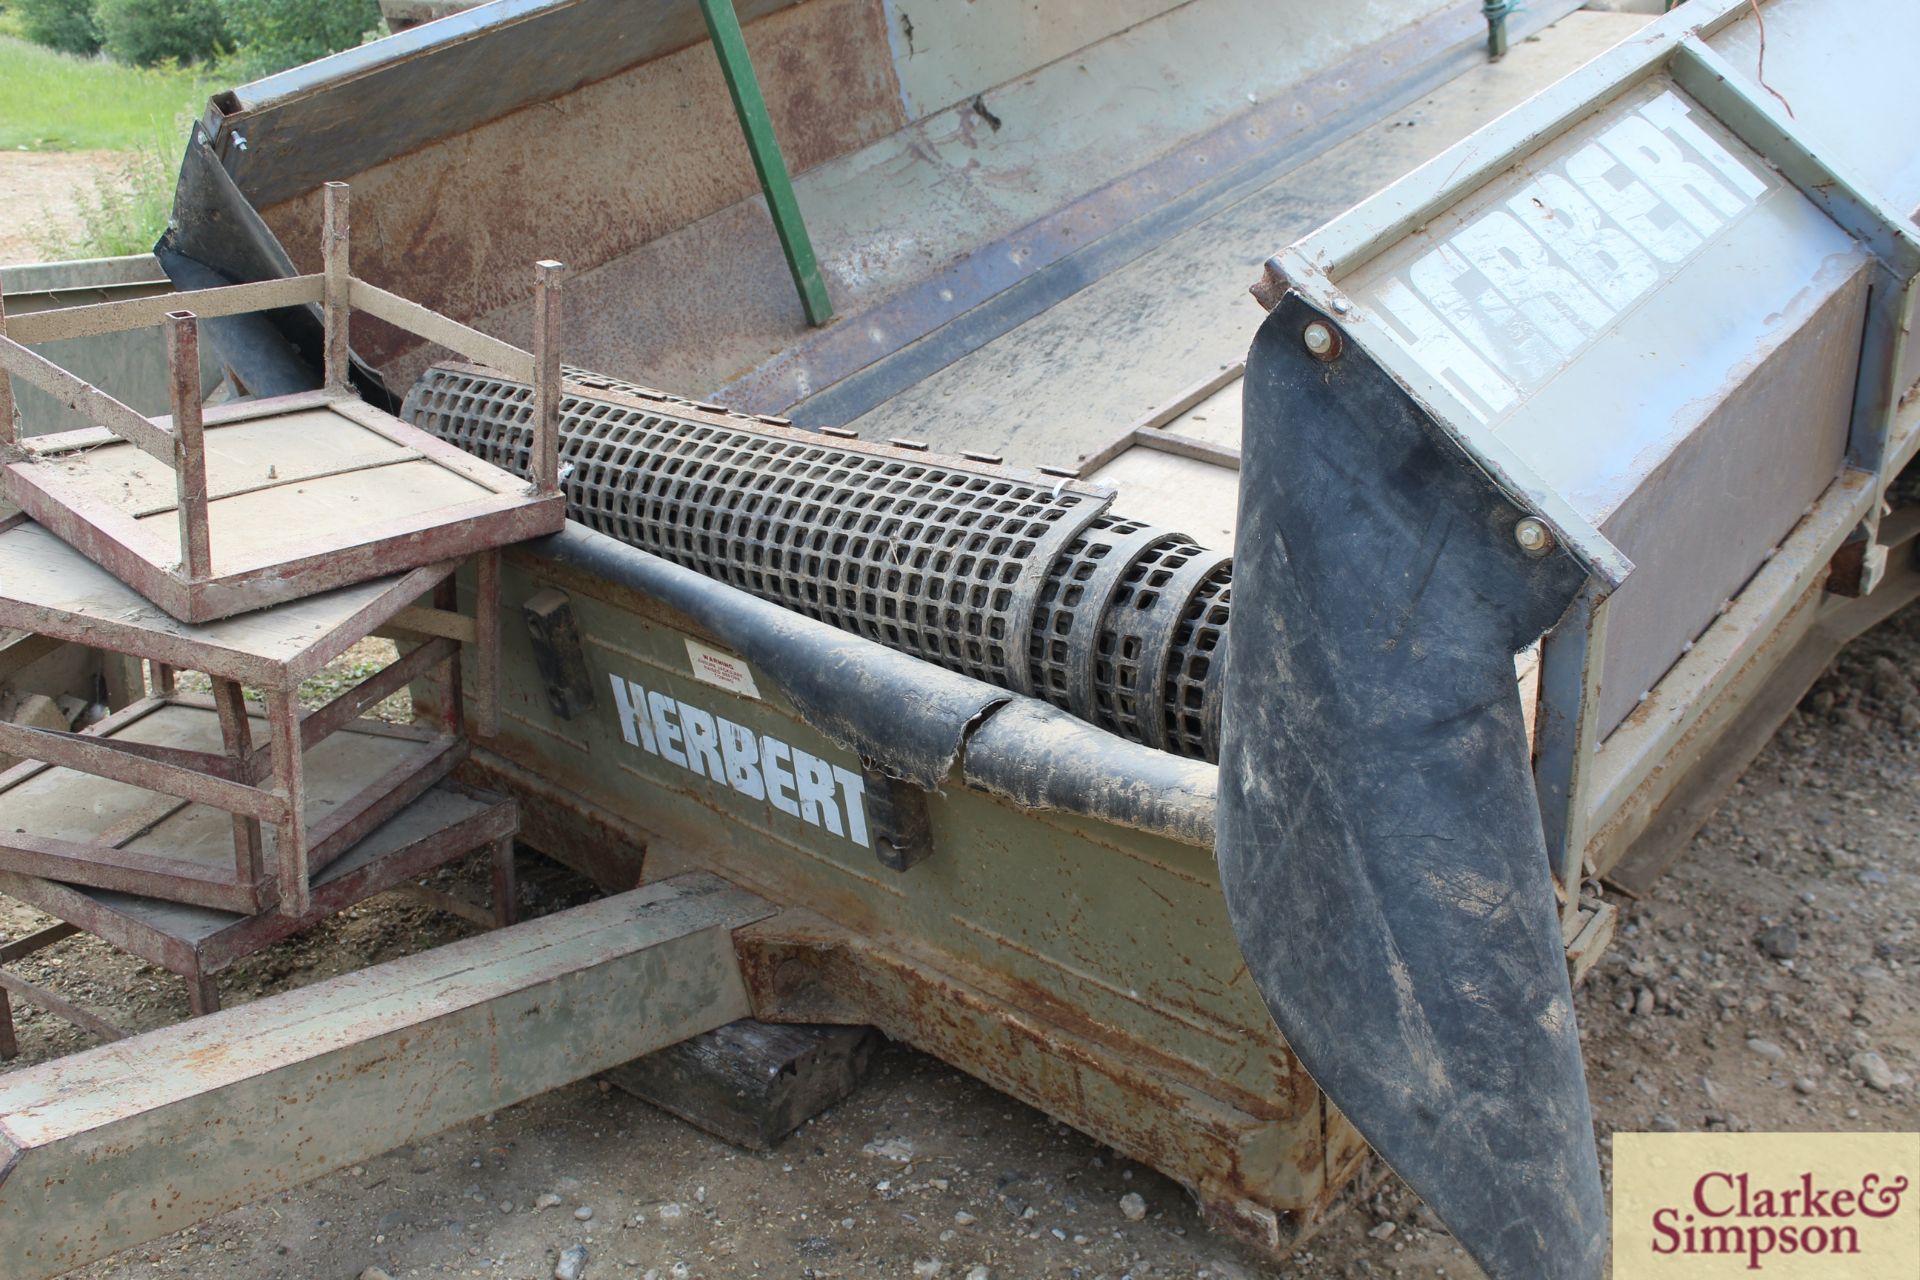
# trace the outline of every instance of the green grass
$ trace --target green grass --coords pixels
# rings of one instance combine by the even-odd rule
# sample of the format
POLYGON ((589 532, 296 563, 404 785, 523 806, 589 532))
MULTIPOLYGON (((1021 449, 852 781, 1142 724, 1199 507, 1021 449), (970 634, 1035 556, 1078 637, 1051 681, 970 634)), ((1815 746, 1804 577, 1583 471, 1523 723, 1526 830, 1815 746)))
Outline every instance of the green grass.
POLYGON ((9 150, 139 150, 150 147, 157 136, 174 137, 176 118, 183 114, 196 115, 214 84, 199 71, 167 69, 146 70, 56 53, 9 36, 0 36, 0 147, 9 150))
POLYGON ((36 228, 37 245, 46 261, 149 253, 163 230, 172 208, 179 149, 188 124, 184 114, 171 135, 156 135, 144 145, 115 157, 109 166, 94 173, 90 185, 72 192, 70 220, 50 217, 36 228))

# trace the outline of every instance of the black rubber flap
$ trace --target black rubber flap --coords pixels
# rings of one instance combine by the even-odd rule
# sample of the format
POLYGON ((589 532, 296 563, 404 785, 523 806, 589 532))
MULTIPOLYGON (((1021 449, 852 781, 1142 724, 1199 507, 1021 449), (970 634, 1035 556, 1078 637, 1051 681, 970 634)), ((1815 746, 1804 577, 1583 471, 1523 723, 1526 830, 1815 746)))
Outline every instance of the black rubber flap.
POLYGON ((1357 345, 1317 359, 1302 340, 1309 323, 1339 327, 1291 293, 1263 324, 1247 361, 1233 634, 1219 778, 1218 859, 1232 923, 1250 970, 1284 1036, 1325 1093, 1435 1212, 1494 1280, 1593 1280, 1604 1266, 1608 1227, 1570 988, 1514 670, 1513 655, 1559 618, 1584 578, 1562 550, 1532 559, 1517 546, 1513 527, 1525 515, 1357 345))

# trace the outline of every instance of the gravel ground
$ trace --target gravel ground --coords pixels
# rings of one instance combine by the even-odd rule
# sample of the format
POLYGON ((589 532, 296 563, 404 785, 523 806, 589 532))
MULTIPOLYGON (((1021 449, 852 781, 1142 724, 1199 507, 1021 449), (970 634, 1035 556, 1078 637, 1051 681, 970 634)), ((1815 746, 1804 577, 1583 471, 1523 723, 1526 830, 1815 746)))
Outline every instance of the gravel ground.
MULTIPOLYGON (((90 1280, 172 1275, 269 1279, 477 1275, 545 1280, 570 1248, 585 1249, 584 1278, 615 1277, 1106 1277, 1468 1277, 1479 1274, 1414 1197, 1392 1180, 1286 1260, 1271 1262, 1209 1233, 1178 1186, 925 1056, 896 1045, 883 1052, 863 1089, 764 1156, 736 1150, 597 1081, 566 1088, 84 1269, 90 1280)), ((1920 749, 1920 610, 1908 610, 1848 648, 1649 900, 1626 904, 1621 936, 1578 997, 1604 1151, 1619 1129, 1845 1130, 1913 1128, 1920 1031, 1911 966, 1920 963, 1917 760, 1920 749)), ((243 965, 229 986, 232 1004, 466 934, 469 926, 414 906, 376 900, 243 965)), ((170 977, 88 940, 73 940, 24 969, 139 1027, 185 1016, 185 997, 170 977)), ((522 857, 530 910, 548 911, 583 899, 587 887, 551 862, 522 857)), ((83 1048, 85 1038, 49 1016, 22 1020, 23 1064, 83 1048)), ((439 887, 480 895, 485 869, 477 861, 444 870, 439 887)), ((15 936, 35 923, 19 906, 0 902, 0 930, 15 936)))

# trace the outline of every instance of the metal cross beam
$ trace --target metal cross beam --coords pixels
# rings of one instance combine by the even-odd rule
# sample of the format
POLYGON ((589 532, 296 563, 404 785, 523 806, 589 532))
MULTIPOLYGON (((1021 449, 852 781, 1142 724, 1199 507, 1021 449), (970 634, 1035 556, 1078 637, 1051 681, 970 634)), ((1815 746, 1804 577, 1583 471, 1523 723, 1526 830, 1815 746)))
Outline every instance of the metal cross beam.
POLYGON ((749 54, 732 0, 699 0, 701 8, 780 242, 809 323, 818 327, 831 318, 833 311, 749 54))

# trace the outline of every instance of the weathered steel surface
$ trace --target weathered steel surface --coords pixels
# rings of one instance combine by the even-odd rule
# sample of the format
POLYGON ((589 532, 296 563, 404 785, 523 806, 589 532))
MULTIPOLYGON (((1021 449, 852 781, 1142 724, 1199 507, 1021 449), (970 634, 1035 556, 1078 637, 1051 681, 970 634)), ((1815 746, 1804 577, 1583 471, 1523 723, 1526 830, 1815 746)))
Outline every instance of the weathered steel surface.
MULTIPOLYGON (((1881 534, 1889 551, 1889 569, 1879 585, 1863 598, 1833 597, 1823 591, 1819 569, 1806 573, 1808 556, 1817 556, 1840 522, 1809 518, 1702 641, 1673 671, 1658 693, 1696 700, 1703 708, 1653 769, 1635 770, 1635 783, 1611 802, 1606 824, 1593 835, 1590 854, 1599 871, 1635 894, 1645 893, 1685 850, 1686 845, 1843 645, 1920 596, 1920 563, 1914 555, 1920 517, 1911 507, 1898 509, 1882 523, 1881 534), (1761 624, 1764 636, 1730 654, 1718 650, 1761 624)), ((1658 732, 1657 704, 1644 727, 1633 723, 1605 745, 1628 755, 1636 740, 1658 732)))
POLYGON ((710 876, 694 875, 645 888, 17 1072, 0 1079, 0 1252, 16 1280, 44 1278, 381 1151, 749 1015, 731 932, 771 913, 765 903, 710 876))
MULTIPOLYGON (((200 392, 198 330, 191 303, 209 299, 228 315, 311 296, 310 281, 295 289, 269 283, 178 295, 165 315, 173 413, 167 425, 147 419, 8 338, 0 316, 0 366, 35 381, 95 416, 110 432, 42 438, 0 469, 6 495, 72 545, 178 618, 203 622, 555 530, 565 521, 556 486, 554 413, 558 395, 556 263, 540 263, 536 275, 541 360, 349 275, 348 192, 342 183, 325 186, 324 269, 319 281, 324 317, 324 388, 339 398, 314 406, 270 399, 221 419, 224 472, 217 493, 210 483, 200 392), (461 353, 533 379, 542 411, 533 442, 533 486, 441 445, 351 397, 347 326, 355 306, 461 353), (172 467, 177 535, 169 539, 149 514, 136 458, 113 435, 172 467), (288 419, 298 420, 297 465, 286 460, 288 419), (328 421, 338 405, 357 431, 328 421), (212 524, 218 522, 220 548, 216 565, 212 524), (347 514, 364 498, 364 515, 347 514)), ((68 331, 106 332, 152 321, 148 306, 135 302, 65 310, 54 317, 68 331)))
MULTIPOLYGON (((527 637, 510 628, 503 637, 502 734, 474 758, 473 773, 524 798, 527 841, 617 884, 637 863, 610 832, 648 842, 649 876, 709 867, 780 902, 812 910, 861 938, 883 966, 914 962, 938 981, 897 989, 888 1027, 1022 1098, 1151 1156, 1269 1247, 1291 1230, 1280 1215, 1309 1212, 1361 1157, 1351 1130, 1328 1114, 1274 1031, 1233 947, 1209 850, 1201 844, 1211 801, 1198 764, 1183 815, 1154 817, 1121 787, 1110 800, 1116 817, 1162 835, 1072 813, 1108 805, 1068 777, 1093 771, 1078 735, 1149 756, 1063 714, 1048 736, 968 728, 985 704, 937 702, 959 767, 926 796, 936 854, 901 875, 876 865, 864 797, 837 791, 831 827, 824 804, 801 812, 783 778, 781 802, 756 791, 740 753, 714 773, 684 733, 705 720, 752 734, 757 769, 771 756, 780 771, 802 756, 860 775, 860 757, 808 723, 789 688, 809 686, 808 665, 881 677, 891 654, 813 623, 788 630, 782 645, 735 660, 755 692, 700 680, 685 641, 727 644, 665 599, 722 622, 729 607, 780 612, 654 560, 658 573, 622 582, 603 557, 550 559, 520 550, 508 555, 504 608, 552 587, 568 592, 591 677, 609 691, 614 677, 647 693, 648 712, 627 715, 605 691, 586 715, 555 716, 527 637), (1028 808, 972 789, 964 761, 974 739, 1012 768, 1023 753, 1055 757, 1054 779, 1028 808), (798 631, 824 632, 818 652, 798 631), (638 726, 646 713, 652 751, 638 726)), ((932 714, 909 689, 874 698, 879 723, 932 714)), ((850 1009, 804 1020, 869 1020, 850 1009)))
POLYGON ((1869 276, 1867 253, 1721 125, 1658 76, 1639 85, 1594 118, 1531 153, 1526 167, 1472 192, 1339 283, 1355 302, 1414 335, 1415 358, 1461 390, 1470 410, 1637 566, 1612 603, 1597 715, 1602 736, 1616 726, 1839 470, 1846 447, 1869 276), (1646 195, 1652 214, 1607 201, 1621 182, 1646 195), (1463 334, 1457 356, 1444 353, 1434 338, 1437 315, 1463 334), (1604 430, 1582 418, 1595 403, 1618 406, 1604 430), (1568 219, 1580 219, 1582 235, 1560 233, 1568 219), (1667 180, 1668 171, 1685 171, 1690 187, 1667 180))
POLYGON ((1714 625, 1710 627, 1597 751, 1589 778, 1587 803, 1600 825, 1611 821, 1638 789, 1656 775, 1667 771, 1674 749, 1755 656, 1774 645, 1780 626, 1811 586, 1824 576, 1832 551, 1869 510, 1879 489, 1866 473, 1847 472, 1837 479, 1785 541, 1780 553, 1770 558, 1714 625))
POLYGON ((268 613, 241 616, 199 625, 184 623, 156 608, 132 589, 35 524, 0 522, 0 625, 160 661, 178 668, 265 688, 293 688, 453 572, 453 562, 434 565, 284 605, 268 613))
MULTIPOLYGON (((346 73, 291 94, 272 127, 278 152, 266 157, 253 146, 261 128, 247 111, 224 119, 212 146, 296 260, 304 261, 320 225, 319 180, 350 178, 363 199, 359 275, 385 282, 432 309, 516 340, 527 331, 529 309, 518 283, 524 262, 548 256, 589 272, 670 231, 757 196, 759 188, 719 70, 693 7, 600 2, 558 6, 582 17, 572 40, 646 56, 646 26, 663 15, 690 28, 689 46, 575 86, 552 75, 566 51, 546 48, 535 26, 510 23, 457 45, 497 67, 448 65, 418 80, 404 59, 393 66, 410 109, 395 112, 393 96, 362 100, 363 82, 346 73), (423 144, 393 134, 440 133, 440 120, 472 120, 460 100, 488 101, 500 84, 526 99, 518 110, 423 144), (309 165, 309 150, 329 167, 309 165)), ((771 117, 793 171, 800 172, 882 138, 899 127, 902 116, 879 0, 817 0, 778 8, 746 28, 771 117)), ((573 312, 581 332, 636 323, 632 297, 588 297, 573 312)), ((384 368, 414 342, 370 325, 356 334, 356 350, 384 368)), ((782 302, 800 317, 791 290, 781 286, 782 302)), ((783 271, 775 242, 768 239, 775 271, 783 271)))
MULTIPOLYGON (((493 844, 496 879, 492 914, 444 895, 436 895, 432 907, 460 912, 484 925, 512 923, 513 880, 510 851, 517 818, 511 801, 450 786, 438 786, 386 822, 318 876, 309 910, 298 918, 279 913, 235 914, 148 897, 82 887, 12 872, 0 872, 0 892, 69 923, 47 931, 50 936, 79 928, 186 979, 197 1015, 219 1009, 218 974, 225 967, 374 894, 408 886, 406 882, 484 845, 493 844)), ((25 997, 98 1034, 99 1019, 70 1016, 76 1005, 41 1001, 38 988, 25 997)), ((0 964, 36 948, 0 947, 0 964)), ((12 1029, 0 1007, 0 1037, 12 1029)))
MULTIPOLYGON (((1057 228, 1084 251, 1058 264, 1047 294, 1034 299, 1009 290, 993 303, 973 296, 968 314, 900 357, 918 364, 868 415, 852 419, 823 401, 793 408, 798 421, 844 421, 872 436, 908 430, 940 447, 988 449, 1021 463, 1068 466, 1110 440, 1116 427, 1189 388, 1199 373, 1242 358, 1254 317, 1244 293, 1251 247, 1308 231, 1422 162, 1633 29, 1614 15, 1580 14, 1553 28, 1499 68, 1487 68, 1478 49, 1466 49, 1473 68, 1447 82, 1404 91, 1430 95, 1412 105, 1388 95, 1361 108, 1353 99, 1377 88, 1378 60, 1318 74, 1296 92, 1271 88, 1252 112, 1287 103, 1293 108, 1257 125, 1279 145, 1243 176, 1168 202, 1163 193, 1187 184, 1146 174, 1140 211, 1163 210, 1091 242, 1083 218, 1063 215, 1057 228)), ((1055 223, 1047 220, 982 254, 979 269, 994 267, 1006 252, 1040 264, 1052 260, 1040 235, 1055 223)), ((1421 43, 1409 32, 1404 45, 1384 52, 1394 73, 1420 67, 1447 47, 1421 43)), ((1198 144, 1170 154, 1184 159, 1186 183, 1219 177, 1215 148, 1198 144)), ((1470 42, 1481 24, 1470 12, 1456 39, 1470 42)), ((925 331, 883 315, 885 332, 925 331)), ((861 395, 860 414, 882 397, 861 395)), ((993 283, 989 296, 1008 290, 1009 279, 993 283)), ((824 245, 831 233, 815 221, 824 245)))
POLYGON ((1270 1252, 1281 1252, 1302 1238, 1365 1155, 1348 1144, 1330 1152, 1316 1091, 1276 1091, 1264 1097, 1225 1096, 1166 1070, 1165 1062, 1098 1023, 1057 1005, 1043 1012, 1008 1002, 1002 994, 955 977, 893 941, 841 928, 803 912, 788 912, 742 932, 738 939, 757 1018, 777 1021, 870 1023, 984 1080, 1181 1182, 1193 1192, 1210 1224, 1270 1252))
MULTIPOLYGON (((279 903, 283 913, 298 917, 307 913, 303 893, 308 872, 323 868, 451 770, 465 754, 459 738, 358 720, 331 738, 316 732, 304 751, 293 695, 267 690, 273 749, 226 759, 205 749, 241 737, 211 703, 176 694, 139 703, 82 735, 0 736, 29 761, 0 776, 9 829, 0 839, 0 869, 247 914, 279 903), (275 878, 263 878, 252 821, 277 826, 275 878), (228 766, 249 782, 228 781, 200 760, 228 766), (228 847, 222 813, 235 815, 228 847)), ((9 735, 27 732, 15 726, 1 726, 9 735)))
MULTIPOLYGON (((359 47, 241 86, 214 101, 223 138, 236 133, 247 140, 221 147, 234 178, 263 206, 332 179, 340 178, 606 79, 641 63, 669 55, 701 41, 703 28, 688 6, 664 0, 513 0, 359 47)), ((741 0, 747 22, 789 7, 795 0, 741 0)))

